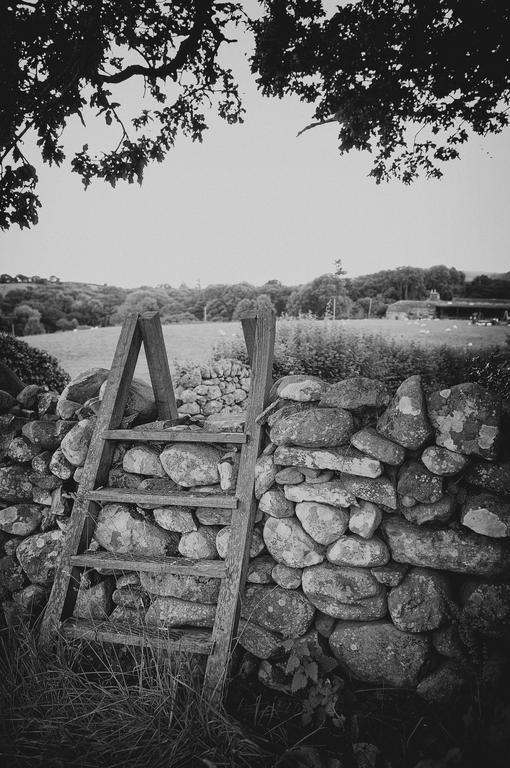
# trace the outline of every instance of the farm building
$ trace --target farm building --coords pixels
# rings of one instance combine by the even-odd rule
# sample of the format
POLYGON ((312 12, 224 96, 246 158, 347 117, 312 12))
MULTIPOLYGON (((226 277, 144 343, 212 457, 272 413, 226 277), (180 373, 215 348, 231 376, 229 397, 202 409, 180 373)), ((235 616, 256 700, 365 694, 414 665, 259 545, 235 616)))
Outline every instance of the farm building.
POLYGON ((446 318, 469 319, 475 315, 481 318, 503 320, 508 318, 510 314, 510 300, 470 299, 456 299, 451 301, 429 300, 424 301, 404 300, 395 302, 389 305, 386 314, 387 319, 405 319, 446 318))

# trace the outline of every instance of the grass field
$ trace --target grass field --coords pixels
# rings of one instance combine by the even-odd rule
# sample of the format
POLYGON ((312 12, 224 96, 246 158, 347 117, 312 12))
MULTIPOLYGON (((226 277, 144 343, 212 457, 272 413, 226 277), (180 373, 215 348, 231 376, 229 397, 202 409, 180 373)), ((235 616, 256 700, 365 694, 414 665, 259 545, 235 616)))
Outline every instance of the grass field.
MULTIPOLYGON (((394 339, 403 343, 413 341, 427 346, 445 344, 465 348, 478 348, 493 345, 503 345, 510 334, 510 328, 504 326, 484 327, 475 326, 464 320, 425 320, 417 321, 371 319, 336 321, 347 331, 358 334, 381 334, 387 339, 394 339)), ((25 337, 25 341, 34 346, 47 351, 58 359, 62 367, 72 376, 92 367, 110 367, 120 330, 119 326, 25 337)), ((164 326, 164 337, 170 362, 188 360, 204 362, 210 358, 212 347, 230 336, 242 334, 240 322, 225 323, 201 323, 164 326)), ((135 375, 149 378, 145 361, 142 355, 135 375)))

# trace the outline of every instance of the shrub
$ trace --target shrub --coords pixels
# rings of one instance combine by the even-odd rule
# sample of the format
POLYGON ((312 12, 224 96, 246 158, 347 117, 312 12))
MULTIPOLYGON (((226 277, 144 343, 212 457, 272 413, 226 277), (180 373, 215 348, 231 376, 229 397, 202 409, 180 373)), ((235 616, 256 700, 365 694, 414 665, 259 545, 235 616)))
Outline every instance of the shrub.
MULTIPOLYGON (((386 338, 380 334, 357 335, 338 323, 302 320, 298 321, 280 321, 277 326, 274 361, 274 375, 278 377, 289 374, 305 374, 316 375, 331 382, 358 375, 384 380, 393 391, 403 380, 412 374, 421 374, 425 389, 429 391, 450 386, 467 381, 474 381, 505 397, 510 397, 510 351, 496 347, 471 352, 446 345, 438 346, 425 346, 416 342, 404 343, 386 338)), ((214 358, 231 357, 248 362, 244 342, 239 336, 220 342, 214 350, 214 358)))
POLYGON ((7 334, 0 333, 0 359, 22 379, 25 384, 34 384, 45 385, 52 389, 60 392, 70 380, 69 376, 60 366, 56 359, 45 351, 32 347, 19 339, 7 334))

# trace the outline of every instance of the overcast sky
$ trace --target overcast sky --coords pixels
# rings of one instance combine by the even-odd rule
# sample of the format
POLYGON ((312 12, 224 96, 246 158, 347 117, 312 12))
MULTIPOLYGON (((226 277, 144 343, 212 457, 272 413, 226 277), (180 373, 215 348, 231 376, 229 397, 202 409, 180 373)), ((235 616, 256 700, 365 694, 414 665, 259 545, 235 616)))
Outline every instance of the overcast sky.
MULTIPOLYGON (((464 270, 504 272, 510 269, 509 245, 510 239, 510 131, 484 139, 477 137, 461 149, 461 160, 445 165, 445 175, 441 181, 421 181, 407 188, 397 182, 378 186, 368 178, 370 155, 358 152, 340 158, 337 148, 337 130, 334 124, 316 128, 296 139, 296 133, 312 120, 312 108, 294 99, 270 100, 258 95, 242 55, 229 53, 240 76, 247 112, 245 125, 231 127, 212 117, 203 145, 180 140, 165 162, 148 169, 143 186, 119 184, 115 190, 98 181, 85 192, 77 175, 70 172, 68 162, 62 170, 45 167, 40 170, 40 223, 30 231, 16 229, 0 234, 1 270, 13 274, 57 275, 62 279, 129 286, 169 283, 173 285, 247 281, 258 285, 272 278, 294 286, 333 269, 334 259, 341 258, 349 277, 403 265, 426 266, 443 263, 464 270)), ((106 129, 90 120, 86 133, 81 126, 71 125, 64 142, 67 150, 80 149, 84 141, 100 144, 106 129)), ((120 93, 131 100, 138 86, 129 83, 120 93)), ((114 146, 118 137, 110 132, 108 142, 114 146)))

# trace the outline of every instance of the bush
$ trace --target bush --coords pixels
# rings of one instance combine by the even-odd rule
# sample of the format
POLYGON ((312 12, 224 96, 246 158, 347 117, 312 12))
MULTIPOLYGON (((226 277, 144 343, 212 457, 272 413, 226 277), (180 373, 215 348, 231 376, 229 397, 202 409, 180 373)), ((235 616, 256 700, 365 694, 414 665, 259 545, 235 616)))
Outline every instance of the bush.
POLYGON ((63 389, 70 379, 69 375, 61 368, 57 360, 46 352, 33 347, 13 336, 0 333, 0 359, 22 379, 25 384, 35 384, 44 385, 59 392, 63 389))
MULTIPOLYGON (((316 375, 331 382, 358 375, 384 380, 393 391, 407 377, 414 374, 421 374, 426 391, 452 386, 467 381, 474 381, 505 397, 510 397, 510 352, 496 347, 471 352, 446 345, 438 346, 426 346, 413 342, 404 344, 377 334, 359 336, 336 323, 303 320, 299 321, 280 321, 277 326, 274 361, 274 376, 278 377, 289 374, 305 374, 316 375)), ((220 343, 214 350, 214 358, 231 357, 247 362, 246 350, 242 338, 235 337, 220 343)))

